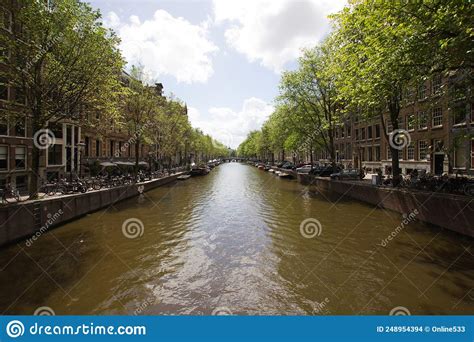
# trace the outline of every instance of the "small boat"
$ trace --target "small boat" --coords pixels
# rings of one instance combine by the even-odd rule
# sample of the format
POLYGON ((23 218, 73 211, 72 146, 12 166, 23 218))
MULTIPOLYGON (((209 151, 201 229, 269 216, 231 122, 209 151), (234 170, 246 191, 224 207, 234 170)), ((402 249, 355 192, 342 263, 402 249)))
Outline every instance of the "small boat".
POLYGON ((210 171, 209 168, 205 167, 193 167, 190 172, 190 175, 195 176, 207 175, 210 171))
POLYGON ((177 177, 178 180, 186 180, 190 178, 192 176, 188 174, 186 175, 182 175, 177 177))
POLYGON ((265 169, 265 166, 263 165, 258 165, 258 169, 263 170, 265 169))
POLYGON ((271 168, 272 169, 267 170, 271 173, 275 172, 275 170, 271 168))
POLYGON ((279 175, 281 172, 282 171, 276 170, 274 173, 277 175, 279 175))

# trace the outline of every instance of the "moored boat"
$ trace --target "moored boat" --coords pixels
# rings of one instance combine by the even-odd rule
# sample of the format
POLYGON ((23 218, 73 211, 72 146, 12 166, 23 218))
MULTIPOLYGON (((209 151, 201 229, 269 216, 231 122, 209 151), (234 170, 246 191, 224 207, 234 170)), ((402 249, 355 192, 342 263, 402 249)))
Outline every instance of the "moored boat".
POLYGON ((182 175, 177 177, 178 180, 186 180, 190 178, 192 176, 188 174, 186 175, 182 175))
POLYGON ((209 168, 205 167, 193 167, 190 172, 190 175, 195 176, 199 176, 206 175, 210 172, 209 168))

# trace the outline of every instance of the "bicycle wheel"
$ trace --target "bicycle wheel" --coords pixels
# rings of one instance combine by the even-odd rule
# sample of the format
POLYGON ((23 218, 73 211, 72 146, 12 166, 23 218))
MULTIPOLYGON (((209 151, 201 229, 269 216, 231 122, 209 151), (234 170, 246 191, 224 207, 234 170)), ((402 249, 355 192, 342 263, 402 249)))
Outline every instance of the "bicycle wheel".
POLYGON ((3 200, 7 203, 13 203, 17 202, 17 199, 15 195, 11 192, 7 192, 3 194, 3 200))

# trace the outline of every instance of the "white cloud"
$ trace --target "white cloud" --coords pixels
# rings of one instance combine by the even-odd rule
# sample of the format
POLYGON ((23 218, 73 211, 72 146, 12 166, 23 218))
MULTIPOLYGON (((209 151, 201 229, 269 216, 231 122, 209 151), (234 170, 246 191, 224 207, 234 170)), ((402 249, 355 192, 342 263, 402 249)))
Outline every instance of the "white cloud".
POLYGON ((230 0, 213 0, 214 6, 214 19, 217 24, 228 24, 225 34, 227 44, 246 56, 250 62, 259 61, 264 66, 277 72, 281 71, 286 63, 298 57, 301 48, 313 46, 319 42, 330 29, 327 15, 339 11, 345 4, 347 0, 230 0))
POLYGON ((251 97, 243 101, 242 107, 239 111, 235 111, 227 107, 210 107, 205 115, 201 114, 198 109, 191 107, 188 108, 188 115, 191 122, 194 126, 202 129, 204 133, 209 134, 216 139, 228 146, 235 148, 244 140, 250 131, 260 129, 262 125, 269 116, 274 110, 273 106, 261 99, 251 97))
POLYGON ((197 82, 206 82, 213 73, 212 56, 219 49, 208 37, 208 23, 204 22, 196 26, 183 18, 175 17, 163 10, 157 10, 151 20, 141 21, 139 17, 134 15, 130 16, 127 22, 122 22, 115 12, 109 12, 103 23, 116 31, 122 40, 120 48, 129 65, 134 64, 141 64, 153 78, 157 79, 162 75, 169 75, 175 77, 178 82, 190 83, 197 82))

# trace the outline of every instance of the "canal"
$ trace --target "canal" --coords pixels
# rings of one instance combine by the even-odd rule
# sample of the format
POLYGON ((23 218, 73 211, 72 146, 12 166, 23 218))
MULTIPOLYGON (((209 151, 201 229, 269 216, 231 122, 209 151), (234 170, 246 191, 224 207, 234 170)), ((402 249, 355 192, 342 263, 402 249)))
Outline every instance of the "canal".
POLYGON ((397 229, 403 219, 401 215, 347 199, 330 198, 325 194, 312 193, 304 186, 243 164, 228 163, 219 166, 208 175, 170 184, 90 215, 44 234, 30 246, 23 241, 2 249, 0 257, 0 308, 3 314, 32 314, 37 307, 48 306, 58 315, 87 314, 174 314, 197 315, 216 313, 283 315, 345 314, 388 314, 393 308, 402 307, 414 314, 474 314, 474 263, 472 239, 415 221, 402 229, 397 229), (395 237, 382 247, 380 242, 395 231, 395 237), (307 230, 300 230, 303 221, 313 223, 307 230))

